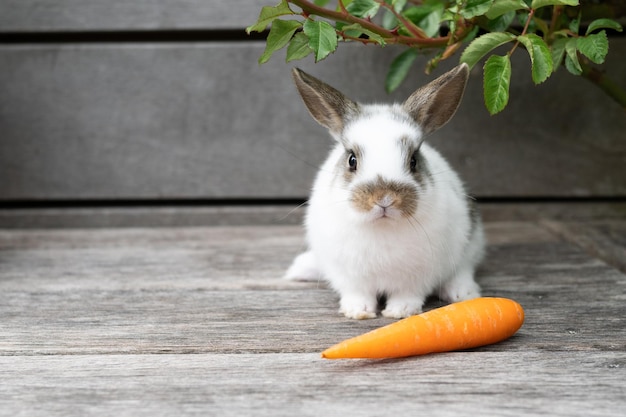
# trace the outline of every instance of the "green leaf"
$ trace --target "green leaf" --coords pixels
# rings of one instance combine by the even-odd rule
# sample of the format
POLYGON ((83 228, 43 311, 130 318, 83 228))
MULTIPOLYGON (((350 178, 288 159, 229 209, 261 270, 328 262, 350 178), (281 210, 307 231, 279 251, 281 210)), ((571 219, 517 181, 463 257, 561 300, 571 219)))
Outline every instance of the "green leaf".
POLYGON ((536 10, 541 7, 550 6, 579 6, 579 0, 532 0, 531 8, 536 10))
POLYGON ((493 3, 489 10, 485 13, 486 17, 490 19, 494 19, 505 14, 518 10, 523 9, 528 9, 528 7, 523 0, 498 0, 493 3))
POLYGON ((565 47, 566 54, 565 61, 565 65, 569 72, 575 75, 579 75, 582 74, 582 68, 579 62, 577 52, 577 38, 571 38, 566 41, 565 47))
POLYGON ((438 35, 441 28, 441 18, 443 15, 443 7, 433 7, 432 11, 426 18, 422 20, 418 26, 422 28, 426 34, 432 38, 438 35))
POLYGON ((513 11, 510 11, 495 18, 487 22, 487 27, 490 32, 502 32, 506 30, 511 24, 515 18, 517 12, 513 11))
POLYGON ((441 19, 443 12, 443 7, 434 7, 430 13, 423 19, 419 22, 418 26, 423 29, 427 36, 434 37, 439 34, 440 28, 441 19))
POLYGON ((323 59, 336 50, 338 42, 337 35, 335 29, 329 24, 327 22, 314 20, 307 20, 304 24, 304 33, 309 37, 309 45, 315 53, 315 61, 318 62, 323 59))
POLYGON ((553 31, 553 36, 554 38, 563 37, 569 37, 570 35, 571 30, 570 32, 568 29, 561 29, 554 32, 553 31))
MULTIPOLYGON (((382 20, 382 26, 386 29, 390 30, 398 26, 399 22, 395 15, 389 10, 385 10, 382 20)), ((395 11, 399 13, 403 10, 408 0, 386 0, 386 3, 392 5, 395 11)))
POLYGON ((529 29, 527 33, 535 33, 538 31, 542 33, 542 34, 546 34, 550 32, 550 30, 548 24, 545 20, 537 18, 532 18, 531 22, 529 26, 529 29), (538 29, 530 32, 530 28, 534 25, 538 29))
POLYGON ((484 96, 485 104, 490 114, 493 115, 503 110, 507 105, 509 97, 509 89, 511 74, 511 63, 508 55, 501 56, 497 55, 493 55, 489 57, 484 66, 484 96))
POLYGON ((425 72, 428 76, 429 75, 436 69, 443 57, 445 50, 440 50, 436 55, 427 62, 424 73, 425 72))
POLYGON ((582 10, 580 10, 576 18, 572 19, 570 22, 569 27, 570 31, 574 33, 574 34, 578 34, 582 15, 582 10))
POLYGON ((296 30, 302 26, 300 22, 291 20, 287 21, 283 20, 275 19, 272 24, 270 31, 267 38, 265 50, 259 59, 259 64, 266 63, 274 52, 284 47, 291 39, 296 30))
POLYGON ((582 69, 577 59, 573 60, 570 56, 571 55, 566 55, 565 58, 565 66, 568 71, 572 74, 574 75, 578 75, 578 76, 582 74, 582 69))
POLYGON ((551 52, 553 64, 553 71, 556 71, 557 67, 559 67, 563 61, 565 54, 565 46, 568 41, 568 38, 558 38, 552 43, 551 52))
POLYGON ((551 75, 553 68, 552 56, 549 48, 542 38, 535 34, 526 34, 528 35, 519 36, 518 41, 524 45, 528 52, 531 60, 531 66, 532 78, 535 84, 539 84, 543 82, 551 75))
POLYGON ((287 50, 286 61, 289 62, 295 60, 303 59, 314 51, 309 47, 309 38, 304 32, 300 32, 295 34, 289 43, 287 50))
POLYGON ((465 7, 460 10, 460 14, 466 19, 468 19, 485 14, 492 6, 495 0, 467 0, 465 7))
POLYGON ((268 6, 262 7, 259 17, 256 23, 246 28, 246 32, 249 34, 254 31, 259 32, 263 31, 277 18, 281 16, 294 14, 289 7, 286 0, 282 0, 279 4, 275 6, 268 6))
POLYGON ((491 33, 488 33, 477 38, 468 45, 461 55, 460 61, 467 63, 470 67, 470 69, 488 53, 499 46, 516 39, 515 35, 505 32, 495 32, 491 33))
POLYGON ((579 51, 593 62, 597 64, 603 63, 608 52, 609 44, 606 32, 603 30, 598 33, 578 38, 576 45, 579 51))
POLYGON ((432 37, 439 33, 442 16, 444 11, 443 4, 439 3, 433 3, 432 5, 426 4, 412 7, 403 12, 403 16, 420 28, 425 32, 427 36, 432 37))
POLYGON ((444 12, 442 16, 442 21, 451 22, 455 22, 455 18, 457 18, 457 14, 455 10, 456 6, 452 7, 444 10, 444 12))
POLYGON ((622 28, 621 24, 614 20, 608 19, 602 18, 604 19, 598 19, 591 22, 587 28, 586 35, 588 35, 596 30, 601 29, 611 29, 622 33, 623 28, 622 28))
POLYGON ((462 42, 467 43, 469 43, 475 39, 480 29, 480 28, 477 24, 476 26, 470 30, 470 31, 462 40, 462 42))
POLYGON ((406 77, 411 67, 419 54, 416 49, 408 49, 393 60, 388 71, 385 82, 385 88, 388 93, 390 93, 397 89, 402 82, 406 77))
POLYGON ((358 23, 354 23, 354 24, 343 26, 341 30, 344 31, 353 33, 355 34, 350 36, 358 37, 364 34, 368 36, 372 40, 376 41, 379 45, 383 46, 387 45, 383 37, 376 33, 364 28, 358 23))
POLYGON ((336 22, 335 25, 336 32, 339 34, 339 32, 343 32, 343 35, 354 37, 358 37, 362 34, 360 31, 354 30, 350 30, 349 27, 352 26, 344 22, 336 22), (348 27, 348 29, 344 28, 348 27))
MULTIPOLYGON (((457 32, 457 21, 453 18, 452 20, 448 20, 449 32, 453 34, 457 32)), ((442 20, 445 21, 447 20, 442 20)), ((478 26, 477 24, 476 26, 478 26)))
POLYGON ((355 0, 346 7, 347 11, 352 15, 361 18, 371 18, 375 16, 380 8, 380 4, 373 0, 355 0))
POLYGON ((329 0, 314 0, 314 4, 318 6, 322 7, 329 3, 329 0))

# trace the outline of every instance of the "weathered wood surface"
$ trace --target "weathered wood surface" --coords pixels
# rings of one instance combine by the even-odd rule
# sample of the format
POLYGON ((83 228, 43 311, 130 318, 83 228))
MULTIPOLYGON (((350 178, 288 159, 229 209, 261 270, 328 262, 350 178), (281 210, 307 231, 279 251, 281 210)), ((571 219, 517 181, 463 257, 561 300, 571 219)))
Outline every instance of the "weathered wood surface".
POLYGON ((623 416, 625 399, 626 355, 622 352, 608 352, 600 356, 586 352, 553 352, 531 351, 512 354, 491 352, 454 353, 395 361, 322 362, 316 354, 253 354, 139 355, 0 357, 0 366, 3 371, 0 415, 14 416, 18 404, 21 415, 66 417, 100 415, 133 416, 338 416, 420 415, 437 416, 561 416, 602 417, 623 416))
MULTIPOLYGON (((464 352, 401 360, 336 362, 320 360, 317 352, 333 343, 390 322, 383 318, 367 321, 350 321, 338 315, 336 296, 321 283, 293 283, 279 279, 293 256, 305 247, 300 227, 289 226, 42 230, 0 230, 0 415, 234 415, 369 415, 420 412, 430 415, 508 415, 620 416, 626 406, 626 275, 574 243, 566 240, 544 221, 500 221, 487 223, 490 251, 478 277, 485 294, 516 298, 526 309, 527 321, 516 336, 500 344, 464 352)), ((439 304, 431 299, 429 309, 439 304)))
MULTIPOLYGON (((295 91, 288 71, 295 64, 285 64, 279 55, 261 67, 255 62, 265 46, 260 42, 176 42, 172 43, 127 43, 0 45, 0 71, 3 80, 0 89, 0 200, 211 198, 304 198, 331 142, 326 132, 310 118, 295 91)), ((500 116, 490 117, 482 102, 482 73, 478 67, 473 71, 465 98, 454 120, 431 138, 465 180, 472 194, 480 196, 626 196, 626 154, 624 146, 626 123, 622 110, 592 85, 561 71, 537 88, 530 81, 527 56, 515 53, 510 105, 500 116)), ((338 52, 317 65, 308 60, 296 64, 343 90, 355 99, 365 101, 401 100, 430 79, 422 73, 424 57, 399 92, 390 97, 383 92, 383 81, 391 60, 401 51, 392 47, 380 49, 344 44, 338 52)), ((607 64, 607 73, 620 81, 626 70, 626 38, 613 38, 607 64)), ((437 71, 446 70, 454 62, 448 62, 437 71)))
MULTIPOLYGON (((206 205, 202 206, 146 206, 124 207, 107 206, 93 207, 69 207, 53 208, 49 207, 13 208, 0 209, 0 229, 75 228, 162 227, 218 226, 269 225, 301 225, 304 213, 304 205, 259 205, 249 204, 236 206, 219 204, 215 206, 206 205)), ((626 203, 623 210, 626 212, 626 203)))
POLYGON ((575 222, 563 222, 545 221, 544 225, 563 237, 575 243, 593 255, 610 263, 621 271, 626 272, 626 221, 617 221, 595 220, 597 221, 575 222))
MULTIPOLYGON (((56 207, 46 207, 44 202, 42 207, 26 207, 0 208, 0 229, 75 228, 164 227, 229 226, 264 225, 301 225, 307 204, 258 205, 250 204, 234 206, 230 205, 188 205, 116 206, 78 207, 74 206, 56 207)), ((556 203, 543 202, 539 203, 518 202, 514 203, 479 203, 483 219, 487 221, 529 221, 558 220, 562 222, 591 222, 620 221, 626 217, 626 203, 617 202, 609 204, 584 200, 580 202, 556 203)))

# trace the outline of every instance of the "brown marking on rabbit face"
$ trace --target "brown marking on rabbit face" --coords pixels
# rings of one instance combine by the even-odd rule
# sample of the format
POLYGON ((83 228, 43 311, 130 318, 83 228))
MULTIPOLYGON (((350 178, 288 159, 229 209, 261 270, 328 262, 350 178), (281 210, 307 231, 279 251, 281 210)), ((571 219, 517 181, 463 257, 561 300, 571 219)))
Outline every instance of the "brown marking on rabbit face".
POLYGON ((367 213, 377 206, 386 209, 394 209, 400 211, 403 217, 408 217, 413 215, 417 208, 417 193, 413 185, 394 181, 388 181, 379 176, 375 179, 377 180, 360 184, 353 189, 351 194, 350 201, 356 210, 367 213))

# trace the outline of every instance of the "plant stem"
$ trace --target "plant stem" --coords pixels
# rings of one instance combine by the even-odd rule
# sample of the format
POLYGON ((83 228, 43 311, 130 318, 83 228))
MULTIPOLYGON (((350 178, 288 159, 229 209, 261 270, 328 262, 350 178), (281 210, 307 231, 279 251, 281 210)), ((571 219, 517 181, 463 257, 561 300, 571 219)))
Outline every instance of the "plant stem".
POLYGON ((449 36, 433 38, 420 38, 400 35, 384 28, 376 24, 369 20, 356 17, 344 11, 336 11, 315 5, 313 2, 305 0, 286 0, 299 7, 306 15, 314 15, 336 21, 347 23, 356 23, 368 30, 380 36, 389 44, 402 44, 413 47, 420 48, 436 48, 446 46, 449 40, 449 36))
POLYGON ((558 30, 559 29, 558 24, 559 26, 559 18, 561 14, 563 11, 563 6, 554 5, 553 8, 552 12, 552 16, 549 28, 549 33, 547 34, 547 38, 551 39, 554 32, 558 30))
POLYGON ((338 3, 342 13, 348 14, 348 12, 345 5, 344 4, 343 0, 338 0, 338 3))
MULTIPOLYGON (((530 23, 534 15, 535 11, 534 9, 530 9, 529 14, 522 32, 520 36, 524 36, 527 32, 530 23)), ((521 42, 518 39, 508 54, 510 57, 521 42)))
POLYGON ((593 83, 622 107, 626 112, 626 91, 603 73, 603 72, 592 66, 587 62, 581 61, 580 63, 583 71, 582 76, 593 83))
POLYGON ((418 27, 410 21, 402 16, 401 14, 396 11, 394 7, 386 3, 385 1, 379 0, 378 3, 383 7, 390 11, 402 25, 416 37, 420 39, 425 39, 429 37, 424 33, 422 29, 418 27))

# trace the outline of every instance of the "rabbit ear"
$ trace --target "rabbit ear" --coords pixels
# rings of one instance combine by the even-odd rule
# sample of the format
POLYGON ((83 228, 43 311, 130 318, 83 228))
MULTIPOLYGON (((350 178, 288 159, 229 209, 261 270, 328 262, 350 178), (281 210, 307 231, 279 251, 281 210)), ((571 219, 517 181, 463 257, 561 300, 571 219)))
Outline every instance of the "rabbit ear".
POLYGON ((424 86, 413 93, 404 103, 403 107, 420 126, 424 135, 431 133, 438 129, 447 123, 455 113, 461 101, 469 75, 469 67, 465 63, 460 65, 424 86))
POLYGON ((330 86, 304 72, 297 68, 293 68, 293 77, 297 88, 302 98, 310 113, 317 122, 329 129, 331 133, 338 135, 343 130, 346 119, 358 112, 358 104, 347 98, 342 93, 330 86))

